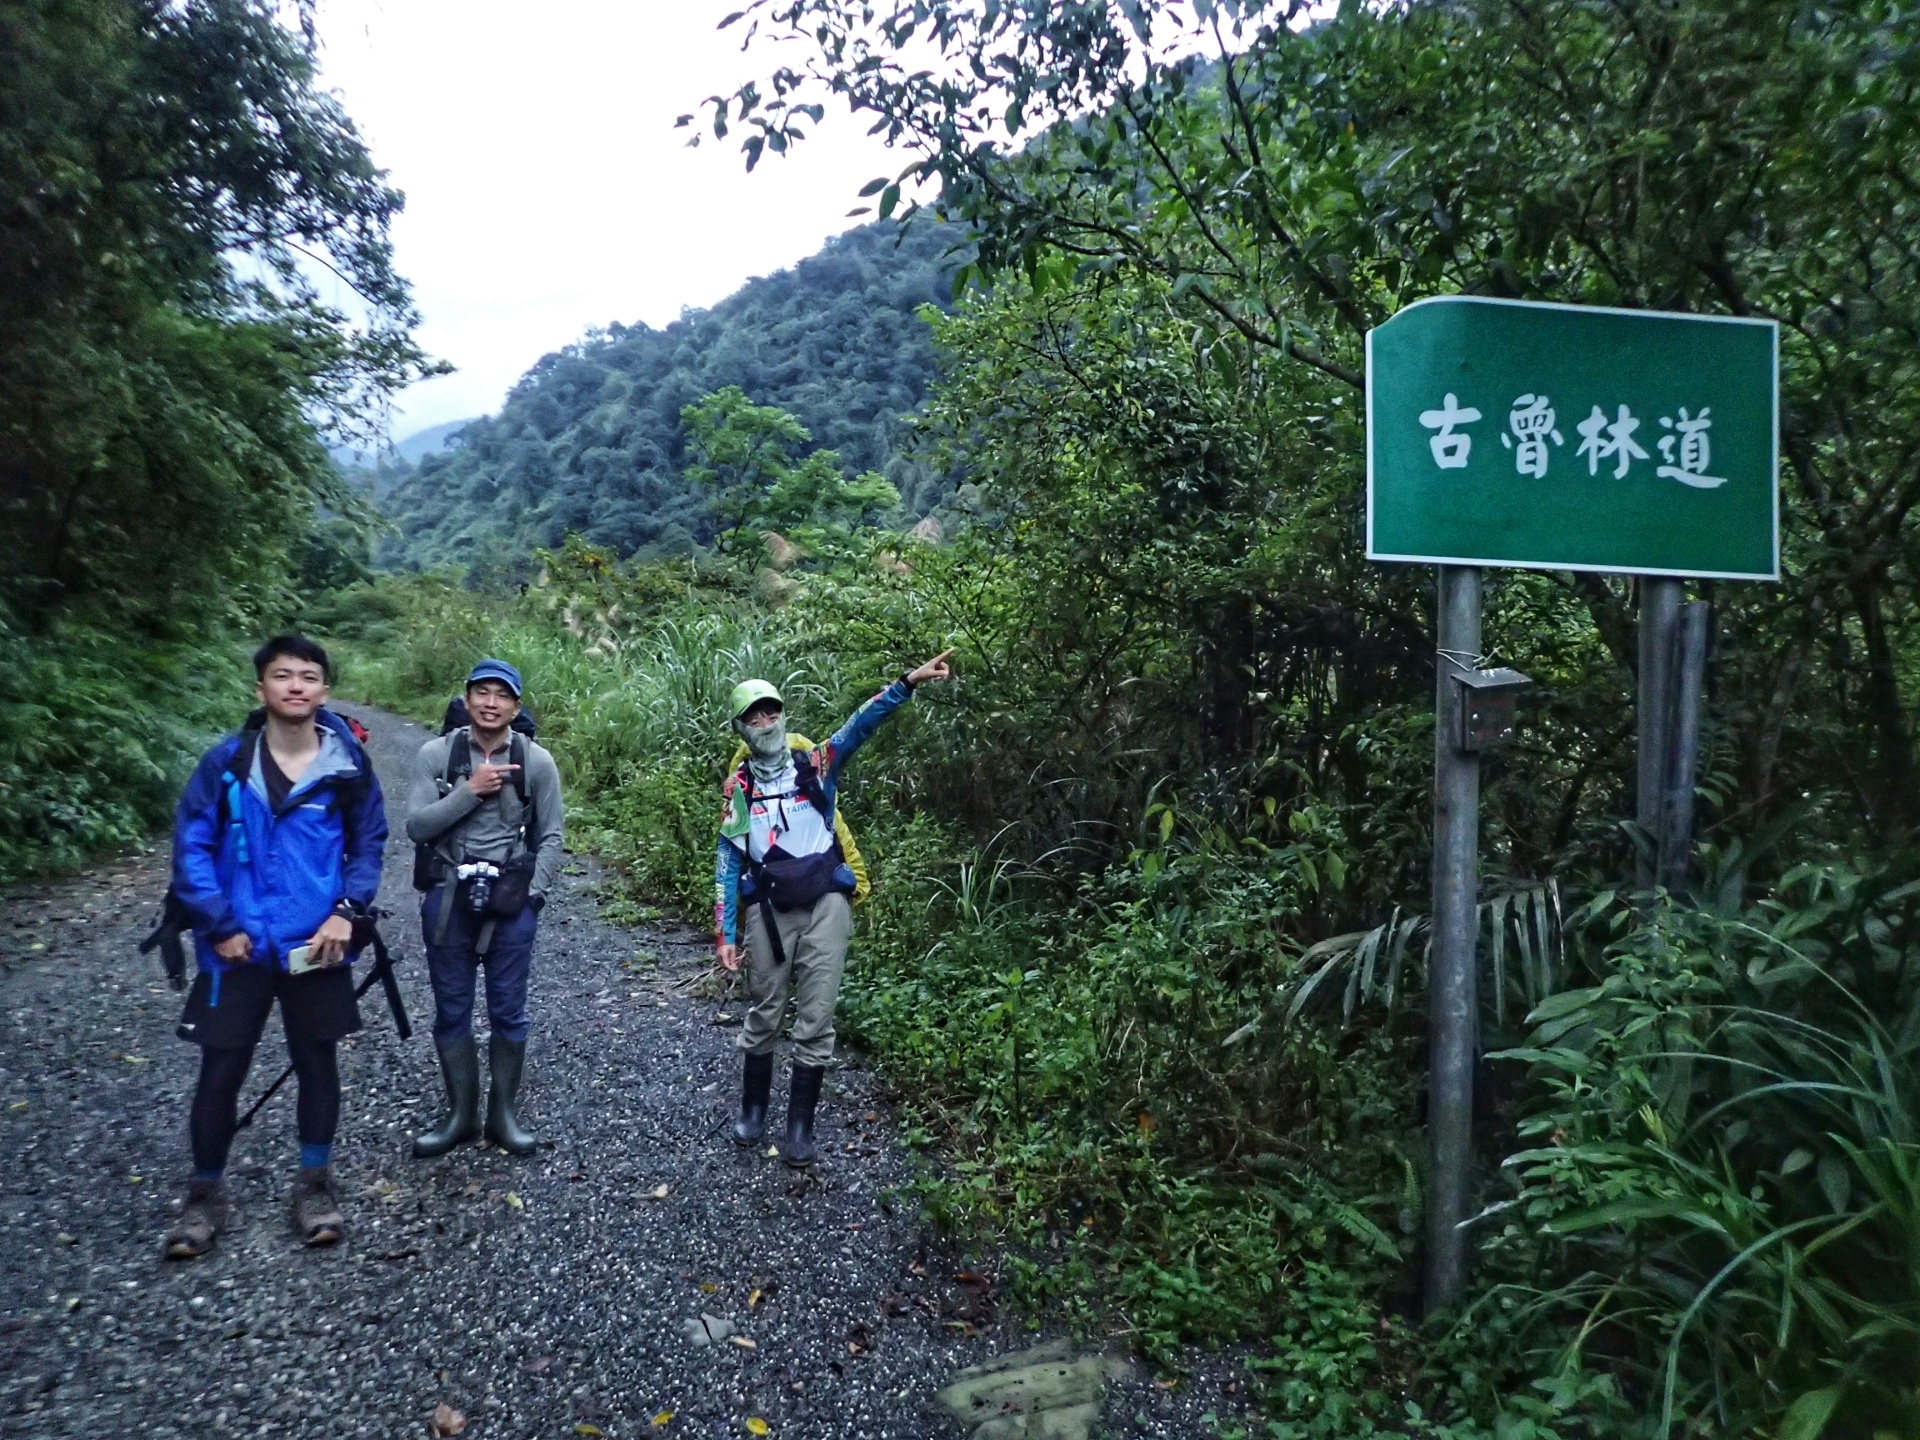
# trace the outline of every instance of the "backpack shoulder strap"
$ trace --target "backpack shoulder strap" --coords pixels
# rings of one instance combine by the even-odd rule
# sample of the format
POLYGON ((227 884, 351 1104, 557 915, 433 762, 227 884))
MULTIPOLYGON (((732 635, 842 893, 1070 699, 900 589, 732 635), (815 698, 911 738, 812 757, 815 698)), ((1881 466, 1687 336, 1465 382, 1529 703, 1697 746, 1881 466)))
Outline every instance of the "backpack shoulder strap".
POLYGON ((538 849, 533 832, 534 817, 528 796, 528 784, 526 774, 528 754, 528 743, 526 737, 518 731, 510 731, 509 763, 515 767, 511 772, 510 781, 521 807, 520 839, 524 849, 532 853, 538 849))
POLYGON ((794 749, 793 756, 798 786, 824 820, 831 824, 832 814, 811 749, 794 749))
POLYGON ((243 789, 248 782, 263 731, 260 727, 247 726, 241 730, 234 753, 229 757, 221 776, 222 784, 217 802, 217 821, 219 829, 232 832, 236 845, 236 859, 243 865, 251 863, 241 809, 243 789))
POLYGON ((472 770, 470 729, 464 725, 447 732, 447 754, 443 777, 450 787, 469 776, 472 770))
POLYGON ((514 766, 510 781, 524 810, 528 805, 528 786, 527 777, 528 741, 524 734, 518 731, 510 731, 509 763, 514 766))

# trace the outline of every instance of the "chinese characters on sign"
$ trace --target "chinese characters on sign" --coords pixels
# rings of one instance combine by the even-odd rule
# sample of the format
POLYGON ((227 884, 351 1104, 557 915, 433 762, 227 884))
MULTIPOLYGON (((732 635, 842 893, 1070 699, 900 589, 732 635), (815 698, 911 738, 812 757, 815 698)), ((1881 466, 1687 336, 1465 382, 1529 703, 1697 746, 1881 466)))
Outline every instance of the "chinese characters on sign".
MULTIPOLYGON (((1659 477, 1703 490, 1726 484, 1726 477, 1711 475, 1711 407, 1701 406, 1695 415, 1682 405, 1675 415, 1661 416, 1658 425, 1671 433, 1660 436, 1655 444, 1663 461, 1653 472, 1659 477)), ((1548 395, 1527 393, 1513 400, 1508 418, 1509 432, 1499 436, 1502 446, 1513 453, 1515 473, 1539 479, 1547 477, 1550 461, 1549 438, 1555 446, 1565 445, 1548 395)), ((1613 459, 1612 478, 1628 479, 1634 460, 1650 460, 1650 454, 1633 438, 1643 423, 1625 404, 1618 405, 1612 418, 1596 403, 1587 418, 1574 427, 1582 438, 1575 455, 1586 457, 1588 476, 1599 475, 1602 463, 1613 459)), ((1429 442, 1435 465, 1442 470, 1466 469, 1472 454, 1472 436, 1461 429, 1483 419, 1480 409, 1461 405, 1455 393, 1447 392, 1440 407, 1420 412, 1419 424, 1435 432, 1429 442)))
POLYGON ((1734 579, 1778 578, 1777 325, 1760 320, 1450 296, 1415 302, 1372 330, 1367 337, 1367 553, 1371 559, 1450 565, 1504 566, 1734 579))

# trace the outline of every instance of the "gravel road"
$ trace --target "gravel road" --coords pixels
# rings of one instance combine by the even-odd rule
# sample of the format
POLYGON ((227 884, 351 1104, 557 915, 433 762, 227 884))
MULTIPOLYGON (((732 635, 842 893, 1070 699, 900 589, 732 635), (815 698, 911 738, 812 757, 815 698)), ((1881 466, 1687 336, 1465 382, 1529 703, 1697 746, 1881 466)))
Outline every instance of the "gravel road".
MULTIPOLYGON (((799 1176, 762 1151, 740 1154, 723 1133, 737 1096, 736 1030, 714 1022, 723 1004, 707 995, 709 937, 673 924, 623 929, 599 918, 593 864, 574 856, 540 929, 522 1115, 543 1141, 526 1161, 476 1146, 436 1161, 412 1161, 408 1137, 438 1117, 441 1089, 428 1031, 431 1009, 404 839, 390 845, 383 897, 416 1036, 400 1044, 376 988, 361 1003, 368 1027, 343 1045, 344 1116, 334 1157, 350 1235, 333 1250, 304 1251, 287 1231, 285 1197, 295 1158, 291 1082, 237 1140, 228 1174, 235 1216, 213 1253, 199 1262, 162 1263, 159 1244, 187 1168, 185 1124, 197 1053, 172 1037, 180 1000, 135 949, 165 885, 165 851, 131 855, 77 878, 15 889, 0 898, 0 1436, 424 1436, 437 1405, 462 1412, 468 1437, 741 1436, 760 1418, 774 1436, 850 1440, 959 1434, 932 1401, 952 1372, 1033 1338, 996 1319, 988 1270, 934 1246, 902 1189, 911 1177, 882 1084, 854 1057, 842 1056, 820 1106, 821 1163, 799 1176), (737 1328, 717 1343, 696 1347, 683 1331, 704 1312, 737 1328)), ((1203 1363, 1209 1382, 1159 1390, 1145 1377, 1109 1403, 1118 1434, 1197 1435, 1235 1367, 1203 1363)), ((367 723, 397 837, 408 766, 426 731, 375 710, 342 705, 367 723)), ((285 1065, 275 1018, 242 1097, 245 1104, 285 1065)), ((772 1117, 784 1109, 784 1057, 772 1117)))

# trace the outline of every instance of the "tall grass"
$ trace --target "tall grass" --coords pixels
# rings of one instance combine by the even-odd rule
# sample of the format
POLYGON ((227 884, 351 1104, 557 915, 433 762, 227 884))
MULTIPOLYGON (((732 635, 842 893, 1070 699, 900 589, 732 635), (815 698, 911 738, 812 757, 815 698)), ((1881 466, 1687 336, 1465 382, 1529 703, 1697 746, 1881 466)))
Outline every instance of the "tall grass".
POLYGON ((364 623, 342 638, 341 693, 437 723, 449 697, 459 693, 473 661, 492 654, 518 667, 543 740, 552 747, 569 795, 570 823, 580 841, 629 869, 635 887, 698 913, 711 902, 713 823, 719 783, 733 743, 724 706, 730 690, 743 677, 769 678, 781 689, 796 727, 815 716, 823 730, 839 722, 832 708, 841 685, 834 655, 808 655, 799 638, 761 617, 685 603, 631 628, 578 617, 578 607, 537 595, 520 602, 486 599, 430 579, 411 581, 395 615, 364 623))
POLYGON ((132 643, 117 630, 72 621, 32 639, 12 628, 0 607, 0 883, 38 872, 74 868, 105 849, 145 839, 166 823, 181 786, 203 748, 243 717, 252 700, 245 647, 229 637, 132 643))
POLYGON ((1903 887, 1874 891, 1846 872, 1804 871, 1746 914, 1726 915, 1668 905, 1639 923, 1611 896, 1588 908, 1586 920, 1625 931, 1607 950, 1595 984, 1563 992, 1535 1009, 1528 1044, 1499 1057, 1531 1067, 1539 1101, 1519 1129, 1532 1144, 1506 1161, 1517 1193, 1488 1216, 1522 1220, 1503 1239, 1527 1247, 1543 1234, 1556 1258, 1554 1283, 1510 1287, 1524 1314, 1568 1322, 1553 1362, 1558 1369, 1600 1362, 1635 1377, 1656 1433, 1742 1434, 1773 1425, 1782 1436, 1920 1434, 1920 967, 1897 923, 1903 887), (1859 903, 1831 904, 1836 887, 1859 903))

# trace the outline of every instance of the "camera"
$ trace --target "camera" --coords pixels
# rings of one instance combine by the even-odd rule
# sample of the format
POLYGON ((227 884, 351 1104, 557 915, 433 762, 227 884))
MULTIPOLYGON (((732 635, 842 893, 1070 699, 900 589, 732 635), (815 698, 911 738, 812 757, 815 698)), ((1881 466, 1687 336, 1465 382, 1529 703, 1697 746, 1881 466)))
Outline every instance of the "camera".
POLYGON ((493 884, 502 874, 500 867, 488 861, 468 861, 458 866, 456 876, 459 883, 465 887, 467 908, 476 915, 488 912, 493 884))

